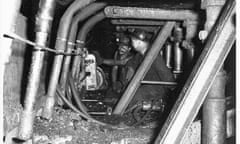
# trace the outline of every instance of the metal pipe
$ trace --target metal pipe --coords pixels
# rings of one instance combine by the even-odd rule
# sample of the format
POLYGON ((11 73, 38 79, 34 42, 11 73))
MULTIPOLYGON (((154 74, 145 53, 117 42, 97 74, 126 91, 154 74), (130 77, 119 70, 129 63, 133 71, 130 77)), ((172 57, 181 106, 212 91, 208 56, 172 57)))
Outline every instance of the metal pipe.
POLYGON ((167 22, 162 21, 152 20, 141 20, 125 19, 114 19, 110 21, 112 22, 110 23, 117 25, 130 25, 134 26, 132 25, 137 26, 158 26, 163 25, 167 22))
MULTIPOLYGON (((80 52, 83 47, 84 49, 85 43, 85 42, 88 32, 99 22, 105 18, 105 16, 104 12, 101 12, 96 15, 90 18, 83 26, 78 34, 76 44, 77 42, 77 48, 80 52)), ((75 56, 74 59, 72 68, 73 76, 75 76, 79 74, 80 69, 79 65, 80 67, 81 60, 81 56, 75 56)))
MULTIPOLYGON (((80 0, 82 1, 76 0, 70 5, 62 17, 60 21, 59 30, 58 28, 57 38, 55 46, 56 51, 57 50, 65 50, 68 33, 72 18, 76 11, 80 10, 81 9, 92 2, 94 1, 92 0, 80 0)), ((61 67, 62 65, 63 55, 55 55, 50 80, 48 88, 46 101, 45 106, 42 113, 42 117, 49 119, 52 117, 53 108, 55 103, 55 98, 56 90, 59 78, 61 67)))
POLYGON ((170 10, 155 8, 147 8, 133 7, 129 7, 111 6, 107 6, 104 11, 106 15, 106 17, 117 18, 127 18, 146 19, 150 19, 157 20, 155 19, 168 20, 196 20, 198 19, 198 15, 196 12, 189 10, 170 10))
POLYGON ((189 126, 192 121, 193 121, 206 97, 207 93, 211 86, 215 78, 217 73, 221 67, 233 44, 235 40, 235 29, 232 24, 232 20, 234 13, 235 5, 235 1, 228 1, 226 7, 223 12, 217 24, 211 32, 206 43, 205 47, 196 64, 181 92, 178 99, 168 117, 157 138, 155 141, 155 144, 175 144, 180 142, 189 126))
POLYGON ((174 68, 173 70, 174 74, 178 74, 182 73, 183 59, 183 52, 181 48, 180 47, 180 42, 175 42, 174 47, 174 68))
POLYGON ((218 73, 211 88, 205 101, 203 105, 203 117, 202 121, 203 121, 202 141, 205 144, 225 144, 226 140, 226 114, 225 95, 226 73, 224 72, 218 72, 218 73))
MULTIPOLYGON (((106 3, 93 3, 91 4, 83 9, 83 10, 77 13, 73 18, 70 30, 69 35, 67 46, 67 52, 71 52, 74 49, 76 36, 77 34, 78 26, 79 22, 80 22, 92 15, 101 9, 103 9, 106 5, 106 3)), ((69 70, 71 58, 71 56, 65 56, 60 81, 60 87, 62 88, 63 92, 64 93, 66 85, 67 78, 69 70)))
POLYGON ((148 81, 145 80, 141 81, 141 84, 146 84, 159 85, 164 85, 175 86, 178 84, 176 82, 172 82, 160 81, 148 81))
POLYGON ((120 114, 122 115, 128 106, 134 96, 135 93, 139 87, 141 83, 141 81, 144 77, 150 68, 153 62, 156 58, 161 50, 166 40, 170 35, 173 28, 175 24, 175 22, 167 22, 158 35, 156 39, 152 45, 149 51, 146 55, 143 61, 136 72, 136 73, 132 79, 124 93, 113 112, 115 114, 120 114))
POLYGON ((166 66, 170 69, 172 69, 172 53, 173 55, 172 49, 172 45, 169 43, 167 43, 165 47, 164 54, 166 66))
POLYGON ((183 51, 181 47, 180 46, 181 43, 183 39, 183 32, 182 28, 178 25, 177 25, 174 30, 174 66, 173 71, 176 78, 178 77, 181 72, 182 74, 183 68, 182 70, 183 64, 183 51))
MULTIPOLYGON (((33 124, 35 116, 34 106, 35 104, 38 89, 40 81, 41 72, 43 64, 44 56, 44 52, 39 50, 38 50, 33 51, 33 52, 31 68, 30 69, 28 82, 24 104, 24 110, 23 110, 21 119, 19 127, 18 136, 19 139, 26 140, 30 138, 32 134, 33 128, 33 124)), ((49 36, 51 29, 55 6, 55 1, 53 0, 42 0, 40 3, 39 9, 36 20, 36 25, 35 29, 36 33, 36 40, 35 40, 38 45, 45 46, 47 45, 48 36, 49 36)))
MULTIPOLYGON (((226 74, 222 67, 217 75, 211 88, 203 105, 203 124, 202 137, 202 141, 203 143, 212 144, 225 144, 226 140, 226 111, 225 96, 226 74)), ((201 2, 203 6, 205 3, 206 13, 205 31, 207 35, 212 29, 221 11, 222 7, 224 4, 225 0, 217 0, 211 1, 213 0, 205 1, 207 0, 201 2)))
POLYGON ((91 115, 107 115, 107 112, 87 112, 91 115))

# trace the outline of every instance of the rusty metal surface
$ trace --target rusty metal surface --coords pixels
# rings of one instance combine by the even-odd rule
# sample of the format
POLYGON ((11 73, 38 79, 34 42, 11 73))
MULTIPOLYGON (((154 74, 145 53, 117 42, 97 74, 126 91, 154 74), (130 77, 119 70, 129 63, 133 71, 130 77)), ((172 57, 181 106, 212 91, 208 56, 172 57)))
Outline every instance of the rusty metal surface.
POLYGON ((160 133, 155 141, 155 144, 176 144, 180 141, 190 124, 192 122, 201 106, 214 79, 217 73, 221 67, 235 40, 235 30, 232 23, 232 17, 234 13, 235 7, 235 1, 228 1, 228 2, 216 26, 210 34, 203 51, 190 76, 182 90, 178 99, 171 112, 160 133))
POLYGON ((115 18, 127 18, 146 19, 165 20, 192 20, 190 21, 197 20, 198 18, 198 14, 195 12, 191 10, 180 10, 174 9, 176 10, 171 10, 156 8, 147 8, 133 7, 129 7, 111 6, 107 6, 104 11, 106 15, 106 17, 115 18))
POLYGON ((167 22, 158 35, 152 46, 151 46, 150 50, 146 55, 143 61, 136 72, 136 73, 126 89, 123 95, 119 101, 113 113, 116 114, 123 114, 128 105, 132 99, 135 93, 139 87, 141 83, 142 78, 143 78, 150 68, 153 62, 159 53, 163 46, 166 40, 171 33, 173 28, 175 24, 175 22, 167 22))

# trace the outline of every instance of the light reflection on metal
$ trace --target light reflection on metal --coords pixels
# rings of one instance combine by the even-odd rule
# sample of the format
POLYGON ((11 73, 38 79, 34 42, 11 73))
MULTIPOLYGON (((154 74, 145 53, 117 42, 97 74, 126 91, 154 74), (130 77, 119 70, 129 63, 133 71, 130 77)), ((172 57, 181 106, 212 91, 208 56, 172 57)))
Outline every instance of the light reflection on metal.
POLYGON ((172 82, 158 81, 147 81, 143 80, 145 81, 141 81, 141 84, 146 84, 159 85, 164 85, 175 86, 178 84, 176 82, 172 82))

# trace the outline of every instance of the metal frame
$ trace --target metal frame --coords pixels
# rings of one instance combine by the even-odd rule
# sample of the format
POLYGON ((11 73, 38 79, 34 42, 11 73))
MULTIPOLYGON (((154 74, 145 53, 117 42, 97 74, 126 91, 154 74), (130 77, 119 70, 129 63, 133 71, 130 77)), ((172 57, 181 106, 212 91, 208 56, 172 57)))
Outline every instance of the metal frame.
POLYGON ((180 142, 185 132, 195 117, 203 102, 215 78, 217 73, 221 67, 235 40, 235 30, 232 23, 232 17, 234 13, 235 7, 235 1, 228 1, 228 2, 216 26, 210 34, 205 47, 189 78, 186 83, 181 92, 179 97, 162 129, 155 142, 155 144, 175 144, 180 142))

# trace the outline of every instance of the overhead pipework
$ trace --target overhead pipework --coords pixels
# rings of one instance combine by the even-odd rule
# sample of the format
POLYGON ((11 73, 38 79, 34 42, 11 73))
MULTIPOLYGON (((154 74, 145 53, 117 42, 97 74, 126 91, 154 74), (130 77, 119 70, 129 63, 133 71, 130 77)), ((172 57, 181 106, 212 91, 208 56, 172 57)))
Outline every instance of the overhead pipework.
POLYGON ((113 6, 109 6, 107 7, 106 7, 104 11, 105 11, 106 17, 115 18, 128 18, 143 19, 162 20, 175 20, 179 21, 188 20, 194 21, 198 20, 198 15, 196 12, 189 10, 169 10, 154 8, 150 8, 132 7, 127 7, 113 6))

